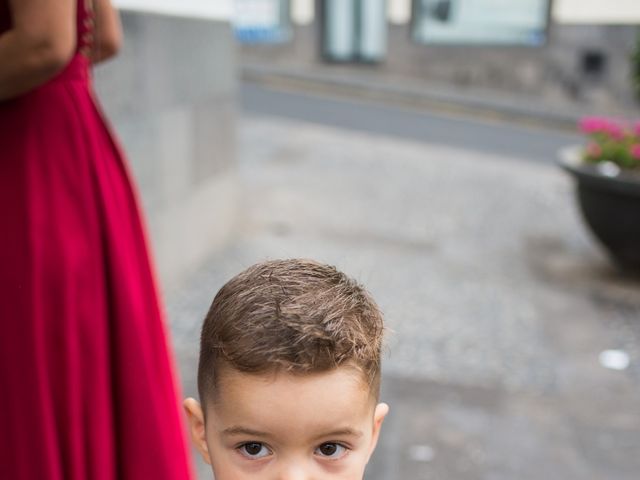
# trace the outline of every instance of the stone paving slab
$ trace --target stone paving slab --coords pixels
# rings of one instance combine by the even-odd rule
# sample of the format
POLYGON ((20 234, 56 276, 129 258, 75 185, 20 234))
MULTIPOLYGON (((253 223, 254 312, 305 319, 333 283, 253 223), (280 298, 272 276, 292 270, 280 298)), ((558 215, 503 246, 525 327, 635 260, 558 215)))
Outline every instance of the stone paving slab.
POLYGON ((638 422, 640 418, 632 404, 621 405, 601 398, 597 400, 570 399, 563 396, 525 392, 508 392, 498 386, 465 386, 393 377, 387 379, 383 392, 394 406, 383 431, 386 436, 370 465, 370 479, 455 480, 489 479, 494 480, 538 480, 542 479, 585 480, 607 479, 628 480, 636 479, 640 470, 638 422), (612 409, 621 406, 621 412, 613 413, 612 409))
POLYGON ((241 120, 239 137, 243 204, 239 239, 196 271, 182 289, 168 292, 168 310, 186 393, 193 396, 200 323, 217 289, 231 276, 256 261, 284 257, 311 257, 333 264, 359 279, 369 288, 384 310, 389 331, 384 369, 383 396, 393 407, 367 477, 374 480, 441 479, 632 479, 640 467, 640 282, 617 273, 586 233, 575 209, 571 181, 554 167, 456 149, 266 117, 249 116, 241 120), (604 369, 598 362, 599 352, 612 348, 625 350, 631 357, 630 367, 622 372, 604 369))

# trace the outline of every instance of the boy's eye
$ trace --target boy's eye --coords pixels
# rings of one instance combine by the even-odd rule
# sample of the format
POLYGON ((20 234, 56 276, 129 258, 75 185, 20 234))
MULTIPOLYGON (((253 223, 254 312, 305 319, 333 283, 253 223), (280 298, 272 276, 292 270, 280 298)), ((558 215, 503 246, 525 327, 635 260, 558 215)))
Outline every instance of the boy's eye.
POLYGON ((271 452, 266 446, 261 443, 257 442, 248 442, 238 447, 239 452, 244 456, 250 459, 258 459, 263 458, 271 454, 271 452))
POLYGON ((346 453, 347 449, 346 447, 337 443, 329 442, 321 445, 317 448, 315 452, 316 454, 326 458, 335 459, 342 457, 346 453))

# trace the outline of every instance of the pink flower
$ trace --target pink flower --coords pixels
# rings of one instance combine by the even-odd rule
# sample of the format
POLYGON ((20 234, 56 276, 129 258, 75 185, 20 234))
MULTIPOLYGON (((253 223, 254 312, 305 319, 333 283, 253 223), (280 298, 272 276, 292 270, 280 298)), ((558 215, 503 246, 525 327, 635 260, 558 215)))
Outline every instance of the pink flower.
POLYGON ((640 136, 640 121, 638 122, 636 122, 634 126, 634 132, 636 136, 640 136))
POLYGON ((609 135, 611 137, 616 140, 623 140, 626 135, 625 127, 618 123, 612 121, 608 125, 606 131, 609 135))
POLYGON ((596 143, 590 143, 587 147, 586 154, 587 152, 588 157, 593 158, 598 158, 602 153, 602 148, 596 143))
POLYGON ((623 122, 601 117, 585 117, 579 122, 579 127, 582 132, 588 135, 601 133, 609 135, 612 138, 616 140, 623 140, 626 135, 626 126, 623 122))
POLYGON ((607 119, 600 117, 585 117, 580 121, 579 125, 580 131, 586 134, 590 134, 600 132, 604 130, 607 119))
POLYGON ((636 144, 631 146, 630 151, 632 157, 637 160, 640 160, 640 144, 636 144))

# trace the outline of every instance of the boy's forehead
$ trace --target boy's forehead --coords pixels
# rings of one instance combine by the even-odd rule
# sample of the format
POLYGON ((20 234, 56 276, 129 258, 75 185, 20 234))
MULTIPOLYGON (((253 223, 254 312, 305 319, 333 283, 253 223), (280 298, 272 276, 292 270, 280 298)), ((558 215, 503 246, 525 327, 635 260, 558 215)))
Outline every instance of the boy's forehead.
POLYGON ((285 367, 277 367, 269 368, 259 372, 243 372, 227 362, 222 361, 217 364, 215 370, 215 378, 216 390, 220 392, 231 389, 238 388, 245 389, 249 388, 274 390, 279 389, 310 389, 322 386, 341 386, 370 392, 370 386, 362 370, 352 363, 347 363, 329 370, 306 372, 301 372, 285 367))
POLYGON ((284 371, 269 372, 262 374, 248 374, 226 367, 218 374, 216 401, 205 407, 218 419, 219 427, 228 428, 230 424, 261 424, 266 428, 273 424, 293 422, 310 427, 320 427, 319 423, 325 422, 329 426, 339 424, 348 425, 371 416, 375 405, 371 400, 369 385, 362 379, 362 374, 349 367, 341 367, 325 372, 306 374, 296 374, 284 371))

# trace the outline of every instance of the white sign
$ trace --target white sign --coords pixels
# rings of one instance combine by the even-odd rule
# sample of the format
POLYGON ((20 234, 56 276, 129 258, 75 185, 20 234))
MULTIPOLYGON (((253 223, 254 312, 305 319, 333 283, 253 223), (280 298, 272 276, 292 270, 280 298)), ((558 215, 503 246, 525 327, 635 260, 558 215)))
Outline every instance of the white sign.
POLYGON ((258 29, 271 29, 280 27, 281 17, 281 3, 277 0, 236 0, 235 5, 234 22, 236 29, 247 29, 251 28, 258 29))
POLYGON ((290 13, 287 7, 289 3, 282 0, 235 0, 234 25, 236 36, 242 43, 276 43, 286 41, 290 35, 290 23, 289 21, 290 13))
POLYGON ((549 0, 417 0, 417 7, 414 25, 414 36, 416 40, 428 43, 481 44, 540 45, 544 43, 548 18, 549 0))

